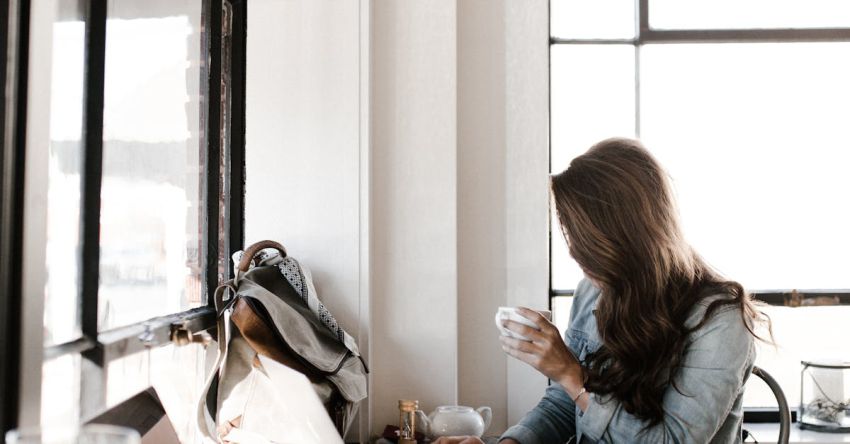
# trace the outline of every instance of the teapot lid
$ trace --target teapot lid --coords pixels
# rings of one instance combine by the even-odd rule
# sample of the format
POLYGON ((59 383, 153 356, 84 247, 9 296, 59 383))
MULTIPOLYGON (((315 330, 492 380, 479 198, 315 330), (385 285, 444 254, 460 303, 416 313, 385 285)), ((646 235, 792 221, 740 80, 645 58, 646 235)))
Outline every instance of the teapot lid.
POLYGON ((466 412, 475 410, 472 407, 455 405, 446 405, 442 406, 438 406, 435 410, 442 412, 466 412))

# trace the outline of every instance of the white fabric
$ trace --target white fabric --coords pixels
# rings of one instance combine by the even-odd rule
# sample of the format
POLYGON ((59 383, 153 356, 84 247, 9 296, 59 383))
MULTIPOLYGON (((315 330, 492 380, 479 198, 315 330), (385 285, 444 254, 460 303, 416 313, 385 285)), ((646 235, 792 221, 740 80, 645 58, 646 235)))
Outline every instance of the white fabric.
POLYGON ((220 417, 241 417, 241 424, 222 439, 233 443, 250 444, 343 444, 341 439, 307 377, 297 371, 259 354, 260 367, 254 367, 250 375, 236 386, 222 407, 220 417))

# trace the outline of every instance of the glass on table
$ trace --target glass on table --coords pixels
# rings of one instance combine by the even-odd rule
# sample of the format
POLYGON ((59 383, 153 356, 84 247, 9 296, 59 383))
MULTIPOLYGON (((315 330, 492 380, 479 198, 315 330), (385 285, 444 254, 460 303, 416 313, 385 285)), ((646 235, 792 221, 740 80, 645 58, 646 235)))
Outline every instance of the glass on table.
POLYGON ((59 429, 42 429, 38 428, 8 431, 5 440, 6 444, 140 444, 141 440, 140 435, 136 430, 124 427, 98 424, 90 424, 77 429, 73 428, 59 429))

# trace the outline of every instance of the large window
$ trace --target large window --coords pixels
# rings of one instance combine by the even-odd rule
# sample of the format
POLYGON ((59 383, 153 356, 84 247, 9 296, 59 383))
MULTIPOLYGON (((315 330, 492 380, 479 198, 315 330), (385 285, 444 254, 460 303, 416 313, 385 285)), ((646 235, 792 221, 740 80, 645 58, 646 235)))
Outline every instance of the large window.
MULTIPOLYGON (((850 3, 842 1, 725 1, 609 0, 605 1, 551 0, 551 170, 558 173, 567 167, 570 160, 601 139, 614 136, 639 137, 668 170, 674 185, 687 238, 712 265, 770 304, 765 310, 773 317, 778 348, 761 344, 757 364, 777 377, 793 407, 799 402, 800 360, 805 358, 848 359, 846 341, 838 334, 842 320, 850 317, 850 231, 846 222, 850 219, 850 140, 847 133, 850 111, 850 3)), ((565 326, 572 290, 583 275, 567 251, 554 219, 552 223, 552 303, 558 323, 565 326)), ((768 390, 754 381, 744 394, 746 407, 776 406, 768 390)))
POLYGON ((242 231, 244 32, 245 2, 227 0, 81 0, 17 1, 12 1, 12 25, 29 16, 28 27, 14 28, 18 58, 9 72, 28 78, 28 86, 3 108, 22 130, 3 140, 4 160, 26 154, 27 178, 20 172, 3 184, 4 240, 17 234, 25 238, 26 249, 3 247, 2 315, 8 319, 20 318, 23 325, 11 328, 17 335, 33 322, 43 326, 43 350, 16 350, 3 356, 4 430, 19 422, 15 411, 21 399, 40 398, 39 415, 24 422, 53 428, 76 424, 152 385, 157 390, 183 442, 195 442, 191 413, 203 380, 208 329, 216 324, 209 296, 218 283, 228 276, 229 250, 242 244, 242 231), (25 355, 35 353, 42 361, 40 395, 23 386, 14 399, 5 397, 8 381, 27 378, 5 378, 21 370, 25 355), (16 254, 38 259, 42 265, 25 278, 42 279, 43 291, 28 293, 7 283, 7 276, 21 271, 5 261, 16 254), (15 299, 41 297, 39 319, 14 303, 15 299), (43 206, 13 205, 7 196, 43 198, 43 206), (21 220, 8 216, 26 207, 21 220))

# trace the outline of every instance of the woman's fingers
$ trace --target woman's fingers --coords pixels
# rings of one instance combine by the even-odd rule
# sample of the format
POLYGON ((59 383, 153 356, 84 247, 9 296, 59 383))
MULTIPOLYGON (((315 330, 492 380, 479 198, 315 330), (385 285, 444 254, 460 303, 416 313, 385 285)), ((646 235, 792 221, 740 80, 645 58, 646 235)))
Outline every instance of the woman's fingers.
POLYGON ((530 342, 502 336, 500 339, 503 351, 509 355, 530 365, 536 368, 540 358, 539 355, 539 350, 530 342))
POLYGON ((554 330, 560 337, 560 332, 558 332, 556 327, 544 316, 538 312, 534 310, 524 307, 517 307, 517 312, 524 317, 534 322, 540 329, 542 331, 551 333, 550 330, 554 330))
POLYGON ((543 336, 540 330, 512 320, 503 320, 502 325, 509 330, 522 336, 532 341, 537 341, 542 340, 543 336))
MULTIPOLYGON (((527 339, 526 342, 533 342, 544 346, 556 342, 562 341, 561 335, 553 325, 547 324, 542 330, 511 320, 503 320, 502 325, 509 330, 527 339)), ((541 317, 544 321, 546 319, 541 317)))
POLYGON ((533 342, 515 338, 504 336, 500 336, 500 340, 504 346, 508 347, 508 348, 527 353, 532 353, 539 352, 540 347, 533 342))
POLYGON ((504 321, 503 325, 512 330, 532 340, 531 341, 503 336, 499 337, 504 352, 513 357, 530 365, 548 377, 553 380, 560 381, 565 378, 575 376, 575 380, 584 380, 579 377, 583 374, 579 363, 569 350, 554 327, 545 332, 511 321, 504 321))

